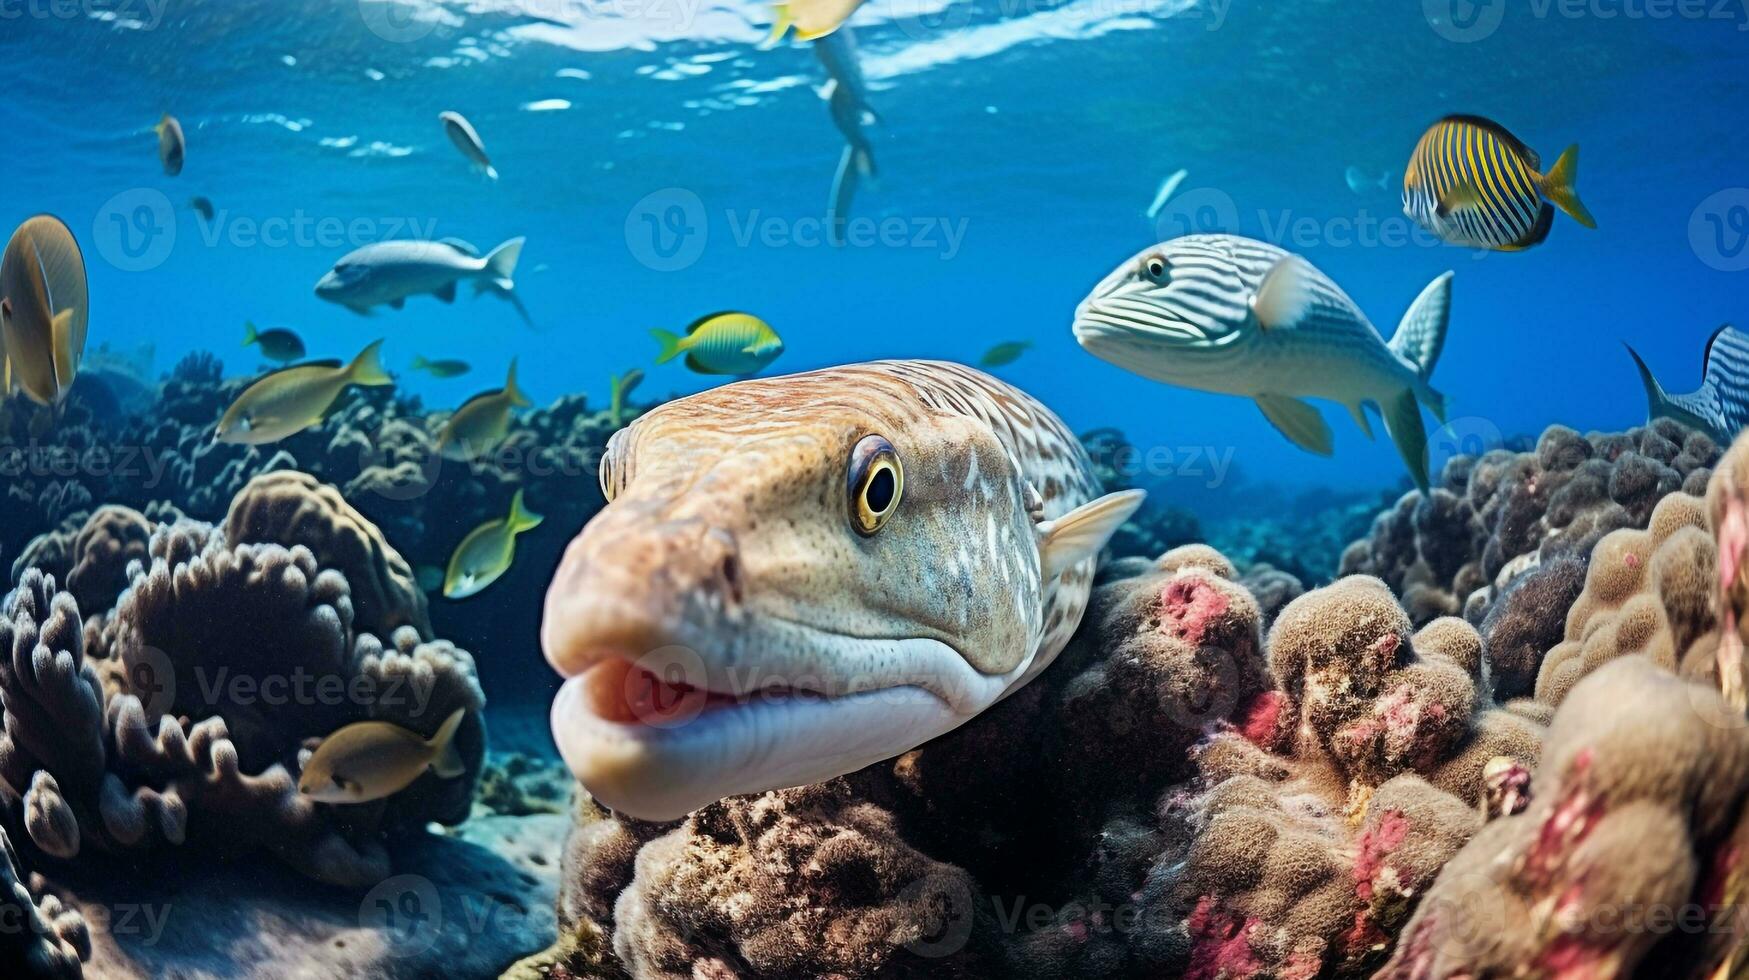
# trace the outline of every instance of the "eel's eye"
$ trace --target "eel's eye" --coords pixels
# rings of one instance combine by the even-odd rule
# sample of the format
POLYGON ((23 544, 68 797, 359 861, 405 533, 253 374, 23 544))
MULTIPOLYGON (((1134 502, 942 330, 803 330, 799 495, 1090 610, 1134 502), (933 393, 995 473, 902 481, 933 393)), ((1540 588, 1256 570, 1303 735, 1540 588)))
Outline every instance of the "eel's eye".
POLYGON ((1158 283, 1166 281, 1169 269, 1163 257, 1155 255, 1147 258, 1144 264, 1144 270, 1149 278, 1158 283))
POLYGON ((894 448, 884 437, 871 435, 860 440, 853 449, 848 472, 849 508, 852 526, 860 536, 870 536, 878 532, 896 510, 903 493, 904 478, 902 465, 894 448))

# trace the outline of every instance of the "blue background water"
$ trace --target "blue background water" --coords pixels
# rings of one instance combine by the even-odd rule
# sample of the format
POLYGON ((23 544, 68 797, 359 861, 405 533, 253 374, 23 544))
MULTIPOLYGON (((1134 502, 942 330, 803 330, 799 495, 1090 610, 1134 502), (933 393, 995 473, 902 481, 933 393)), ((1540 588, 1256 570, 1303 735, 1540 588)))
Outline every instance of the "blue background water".
POLYGON ((1707 218, 1742 221, 1749 203, 1745 114, 1749 14, 1735 4, 1684 17, 1636 3, 1455 5, 1480 20, 1473 30, 1417 3, 1130 0, 938 5, 874 0, 852 20, 884 123, 874 131, 881 183, 858 197, 856 214, 933 229, 925 244, 840 248, 736 239, 755 216, 805 234, 822 213, 841 143, 814 88, 823 75, 805 44, 758 50, 770 15, 761 3, 670 1, 477 3, 230 0, 72 4, 61 8, 0 3, 1 125, 0 225, 46 210, 63 216, 85 244, 91 276, 91 343, 154 344, 160 371, 189 349, 215 349, 238 374, 261 363, 239 347, 244 320, 298 329, 314 356, 347 356, 380 335, 393 368, 418 355, 467 358, 477 372, 455 381, 403 376, 432 406, 459 404, 521 355, 524 387, 541 402, 578 389, 604 400, 608 375, 639 364, 650 370, 643 394, 691 391, 715 383, 675 364, 653 369, 649 327, 678 328, 705 311, 739 307, 768 319, 789 344, 775 371, 887 356, 975 359, 992 343, 1025 338, 1036 347, 1001 374, 1040 396, 1080 429, 1115 424, 1156 454, 1165 493, 1215 506, 1209 468, 1180 474, 1184 447, 1211 447, 1251 479, 1299 486, 1384 487, 1404 479, 1389 442, 1368 443, 1336 407, 1337 456, 1325 461, 1293 449, 1244 401, 1158 386, 1082 353, 1068 331, 1074 305, 1117 262, 1178 228, 1189 210, 1304 253, 1345 287, 1387 335, 1419 288, 1444 269, 1456 269, 1454 324, 1435 377, 1458 421, 1434 447, 1537 431, 1550 422, 1618 429, 1644 420, 1644 396, 1619 339, 1634 342, 1674 391, 1693 387, 1705 337, 1742 313, 1749 277, 1738 231, 1714 240, 1707 218), (1583 146, 1579 188, 1602 228, 1592 233, 1559 215, 1547 244, 1526 253, 1484 255, 1408 236, 1398 203, 1402 163, 1429 122, 1455 110, 1494 116, 1551 161, 1571 141, 1583 146), (483 246, 526 234, 518 288, 541 330, 523 328, 508 305, 488 298, 445 306, 428 297, 368 319, 315 299, 313 282, 356 243, 406 232, 402 222, 483 246), (665 272, 641 221, 692 194, 703 208, 708 236, 685 269, 665 272), (115 225, 155 191, 174 205, 174 244, 160 227, 149 270, 126 271, 141 240, 115 225), (475 122, 503 178, 495 184, 471 172, 435 121, 448 108, 475 122), (179 178, 161 174, 150 125, 167 110, 187 128, 188 163, 179 178), (1182 166, 1190 175, 1158 227, 1142 215, 1163 176, 1182 166), (274 222, 304 222, 299 240, 274 247, 241 237, 274 222), (1352 191, 1343 180, 1347 166, 1391 175, 1384 190, 1352 191), (1346 228, 1381 224, 1392 243, 1350 240, 1346 228), (197 193, 221 209, 209 227, 185 203, 197 193), (952 252, 941 228, 965 234, 952 252))

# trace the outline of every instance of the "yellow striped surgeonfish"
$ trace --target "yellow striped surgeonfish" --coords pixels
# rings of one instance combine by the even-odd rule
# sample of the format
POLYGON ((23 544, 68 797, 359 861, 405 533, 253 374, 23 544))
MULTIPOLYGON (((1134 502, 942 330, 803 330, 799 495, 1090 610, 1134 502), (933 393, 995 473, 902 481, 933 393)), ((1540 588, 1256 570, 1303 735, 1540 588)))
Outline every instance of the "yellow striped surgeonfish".
POLYGON ((1579 147, 1570 146, 1547 173, 1542 173, 1539 155, 1497 123, 1479 116, 1453 115, 1438 121, 1422 136, 1404 173, 1404 210, 1407 215, 1445 241, 1453 244, 1505 251, 1520 251, 1545 241, 1553 219, 1553 207, 1558 207, 1587 228, 1596 228, 1596 223, 1575 192, 1579 147))

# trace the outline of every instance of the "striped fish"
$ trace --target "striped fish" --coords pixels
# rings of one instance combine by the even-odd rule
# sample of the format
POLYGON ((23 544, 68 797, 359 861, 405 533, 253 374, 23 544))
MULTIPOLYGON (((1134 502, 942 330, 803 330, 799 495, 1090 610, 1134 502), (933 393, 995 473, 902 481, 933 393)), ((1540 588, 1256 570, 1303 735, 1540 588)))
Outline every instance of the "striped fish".
POLYGON ((1428 381, 1444 342, 1449 317, 1451 272, 1434 279, 1411 305, 1388 345, 1354 302, 1336 284, 1302 258, 1270 244, 1230 235, 1191 235, 1157 245, 1126 261, 1102 281, 1077 309, 1073 332, 1081 346, 1096 356, 1148 378, 1192 388, 1253 398, 1273 426, 1296 445, 1321 456, 1333 453, 1332 433, 1322 414, 1304 398, 1324 398, 1344 404, 1369 438, 1373 435, 1365 406, 1378 411, 1418 488, 1428 488, 1425 434, 1419 404, 1443 419, 1444 398, 1428 381))
POLYGON ((1575 192, 1579 147, 1570 146, 1547 174, 1540 173, 1540 156, 1499 124, 1478 116, 1452 115, 1434 124, 1419 140, 1404 175, 1404 212, 1447 243, 1504 251, 1520 251, 1545 241, 1553 221, 1553 208, 1558 206, 1585 227, 1595 229, 1596 223, 1575 192))
POLYGON ((1648 420, 1666 417, 1706 432, 1722 446, 1729 445, 1749 422, 1749 335, 1728 324, 1718 328, 1708 340, 1703 357, 1703 377, 1699 389, 1685 394, 1669 394, 1663 389, 1639 354, 1630 346, 1625 344, 1639 371, 1648 398, 1648 420))

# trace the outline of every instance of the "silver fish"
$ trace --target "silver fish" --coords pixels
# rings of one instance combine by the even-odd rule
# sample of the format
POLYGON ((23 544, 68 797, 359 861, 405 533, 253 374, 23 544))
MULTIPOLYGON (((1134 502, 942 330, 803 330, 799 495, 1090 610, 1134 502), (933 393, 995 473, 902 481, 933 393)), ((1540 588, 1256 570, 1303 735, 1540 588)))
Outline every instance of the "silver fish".
POLYGON ((513 276, 525 239, 519 236, 503 243, 482 258, 471 254, 452 241, 395 240, 366 245, 344 256, 315 286, 316 296, 366 315, 379 304, 402 310, 408 297, 430 293, 445 303, 455 300, 458 281, 472 281, 477 292, 490 292, 515 302, 513 276))
POLYGON ((1451 272, 1434 279, 1412 304, 1389 344, 1343 290, 1306 260, 1270 244, 1230 235, 1188 235, 1147 249, 1116 267, 1076 309, 1073 330, 1080 345, 1096 356, 1147 378, 1192 388, 1253 398, 1272 425, 1293 443, 1310 452, 1329 456, 1334 449, 1331 428, 1317 409, 1301 399, 1322 397, 1347 406, 1357 424, 1372 438, 1366 406, 1379 412, 1417 487, 1428 488, 1425 433, 1418 402, 1443 419, 1445 398, 1430 385, 1430 374, 1444 344, 1449 317, 1451 272))
POLYGON ((440 114, 439 119, 448 137, 461 153, 478 169, 492 180, 498 180, 498 173, 488 157, 482 141, 472 124, 459 113, 452 111, 445 111, 440 114))

